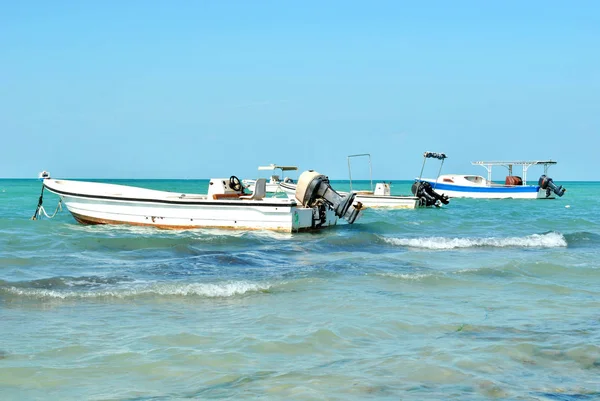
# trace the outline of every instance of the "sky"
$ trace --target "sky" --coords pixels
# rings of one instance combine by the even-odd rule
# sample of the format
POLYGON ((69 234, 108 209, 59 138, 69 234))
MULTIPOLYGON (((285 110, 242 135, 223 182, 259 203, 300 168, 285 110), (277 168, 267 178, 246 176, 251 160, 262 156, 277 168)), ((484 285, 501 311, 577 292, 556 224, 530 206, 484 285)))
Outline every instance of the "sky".
MULTIPOLYGON (((600 169, 594 163, 600 143, 600 2, 594 1, 292 1, 47 1, 3 2, 0 23, 0 178, 33 178, 46 169, 56 178, 197 178, 224 177, 257 178, 259 165, 275 163, 316 170, 332 179, 348 179, 347 155, 370 152, 375 179, 411 179, 419 175, 425 151, 444 152, 448 157, 441 173, 487 174, 483 168, 470 165, 475 160, 522 160, 551 159, 559 162, 548 173, 555 181, 600 180, 600 169)), ((352 179, 368 179, 368 165, 365 159, 352 161, 352 179)), ((440 164, 427 162, 425 176, 436 175, 440 164)), ((502 179, 507 172, 494 170, 494 178, 502 179)), ((543 173, 532 166, 529 177, 543 173)))

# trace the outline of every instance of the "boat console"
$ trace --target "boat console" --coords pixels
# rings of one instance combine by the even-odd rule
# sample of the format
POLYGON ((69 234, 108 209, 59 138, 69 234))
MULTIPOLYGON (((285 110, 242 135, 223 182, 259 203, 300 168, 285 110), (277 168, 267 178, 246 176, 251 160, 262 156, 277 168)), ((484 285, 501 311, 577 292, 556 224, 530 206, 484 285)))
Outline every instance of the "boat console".
POLYGON ((381 182, 383 183, 376 183, 375 189, 373 194, 377 196, 391 196, 390 184, 385 182, 381 182))
POLYGON ((231 176, 230 178, 214 178, 210 180, 208 190, 208 198, 211 199, 237 198, 241 195, 244 195, 243 191, 243 187, 239 179, 235 176, 231 176))

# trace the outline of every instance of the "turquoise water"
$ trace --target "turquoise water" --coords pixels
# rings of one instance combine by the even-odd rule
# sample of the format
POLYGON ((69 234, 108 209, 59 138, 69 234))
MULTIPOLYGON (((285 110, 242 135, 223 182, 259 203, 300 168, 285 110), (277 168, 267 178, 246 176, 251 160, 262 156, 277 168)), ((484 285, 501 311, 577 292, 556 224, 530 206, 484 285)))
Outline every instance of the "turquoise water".
MULTIPOLYGON (((317 233, 293 234, 207 230, 172 231, 116 226, 81 226, 65 210, 52 219, 31 220, 42 184, 33 180, 0 180, 0 399, 121 400, 221 399, 310 400, 444 400, 593 400, 600 396, 600 182, 558 182, 568 189, 564 197, 556 200, 484 200, 454 199, 444 208, 416 210, 367 210, 360 221, 317 233)), ((206 181, 121 181, 117 182, 180 192, 206 192, 206 181)), ((410 182, 393 182, 393 193, 409 194, 410 182)), ((46 193, 43 204, 51 214, 58 198, 46 193)), ((347 190, 348 182, 334 182, 335 189, 347 190)))

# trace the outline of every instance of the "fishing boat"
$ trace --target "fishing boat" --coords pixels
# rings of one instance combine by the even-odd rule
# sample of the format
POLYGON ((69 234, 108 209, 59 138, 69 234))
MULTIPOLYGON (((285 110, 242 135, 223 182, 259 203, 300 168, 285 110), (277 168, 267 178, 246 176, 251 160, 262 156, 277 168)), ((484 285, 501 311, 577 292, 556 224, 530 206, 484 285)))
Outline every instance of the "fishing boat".
MULTIPOLYGON (((364 207, 375 208, 413 209, 421 207, 438 206, 449 203, 447 197, 441 196, 433 191, 433 189, 424 185, 419 190, 417 196, 405 195, 391 195, 391 184, 388 182, 380 182, 373 185, 371 155, 367 153, 363 154, 348 155, 348 162, 350 193, 340 191, 340 194, 348 196, 355 193, 355 200, 361 203, 364 207), (351 159, 358 157, 369 157, 370 190, 354 190, 353 186, 351 166, 351 159)), ((296 190, 296 183, 288 177, 283 180, 279 180, 279 175, 272 175, 270 181, 271 185, 267 184, 267 192, 275 194, 281 193, 293 198, 296 190)), ((294 166, 282 166, 271 164, 272 165, 259 167, 259 170, 274 170, 279 169, 283 172, 298 169, 294 166)), ((255 180, 243 180, 243 183, 252 191, 255 180)))
POLYGON ((350 192, 356 194, 356 199, 365 206, 371 208, 382 208, 413 209, 423 207, 435 206, 439 207, 442 204, 449 204, 448 199, 438 194, 430 188, 420 188, 414 196, 408 195, 391 195, 391 187, 389 182, 381 182, 377 183, 373 186, 371 157, 369 153, 350 155, 347 157, 349 174, 350 188, 350 192), (353 190, 353 185, 351 167, 351 159, 359 157, 368 157, 370 182, 370 190, 353 190))
POLYGON ((471 164, 484 167, 488 172, 487 179, 479 175, 449 174, 438 175, 437 179, 419 178, 418 181, 429 184, 435 191, 442 192, 451 198, 522 199, 553 199, 557 196, 562 197, 567 189, 555 184, 551 178, 547 176, 548 167, 558 163, 552 160, 535 160, 533 161, 476 161, 471 164), (534 185, 527 184, 527 174, 529 167, 540 165, 544 167, 544 173, 534 185), (503 183, 492 182, 492 166, 502 166, 508 168, 508 175, 503 183), (522 166, 522 177, 513 175, 513 166, 522 166))
POLYGON ((353 194, 341 195, 332 188, 327 177, 314 171, 306 171, 299 177, 294 198, 266 198, 266 179, 257 179, 252 194, 245 193, 243 185, 235 175, 225 178, 214 178, 210 180, 207 194, 177 193, 116 184, 45 178, 37 208, 32 219, 36 219, 44 214, 48 217, 42 205, 44 189, 60 196, 59 205, 64 204, 75 220, 83 224, 122 224, 172 229, 217 228, 252 230, 270 230, 286 232, 294 232, 318 229, 336 225, 340 219, 352 224, 360 217, 363 207, 353 194))
MULTIPOLYGON (((274 164, 272 164, 265 166, 259 166, 258 171, 273 171, 266 185, 266 189, 267 193, 274 193, 285 192, 293 195, 295 193, 296 185, 293 179, 285 175, 287 171, 294 171, 298 170, 298 166, 286 166, 274 164), (281 175, 274 173, 277 171, 281 171, 281 175)), ((254 191, 254 188, 256 181, 255 179, 243 179, 242 182, 244 186, 250 191, 254 191)))

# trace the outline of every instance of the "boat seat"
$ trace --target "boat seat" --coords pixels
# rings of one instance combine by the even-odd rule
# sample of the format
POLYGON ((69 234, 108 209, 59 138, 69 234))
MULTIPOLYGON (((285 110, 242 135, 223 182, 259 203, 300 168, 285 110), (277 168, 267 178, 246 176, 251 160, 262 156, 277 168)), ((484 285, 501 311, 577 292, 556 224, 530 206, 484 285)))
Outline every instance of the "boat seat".
POLYGON ((257 179, 255 184, 254 191, 251 195, 242 196, 238 197, 241 199, 254 200, 261 200, 265 197, 266 193, 266 179, 264 178, 261 178, 257 179))

